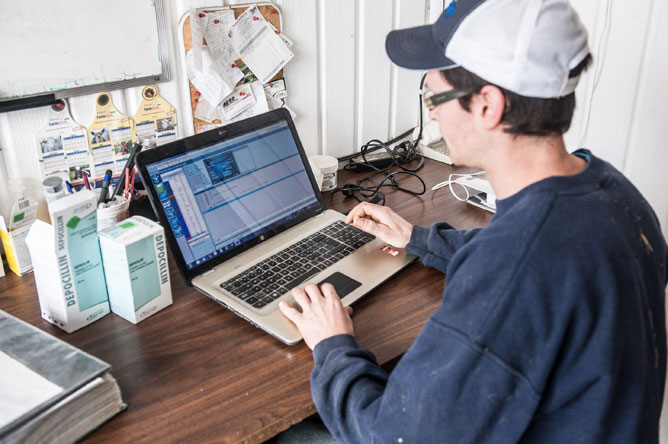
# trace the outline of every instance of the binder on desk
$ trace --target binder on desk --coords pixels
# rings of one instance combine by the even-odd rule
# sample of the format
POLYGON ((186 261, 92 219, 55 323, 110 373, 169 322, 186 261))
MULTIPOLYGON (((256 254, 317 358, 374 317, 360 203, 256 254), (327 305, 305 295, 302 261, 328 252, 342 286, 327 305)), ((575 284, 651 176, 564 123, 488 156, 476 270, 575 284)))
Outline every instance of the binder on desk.
POLYGON ((0 310, 0 442, 38 443, 43 442, 74 442, 99 426, 124 408, 119 388, 115 380, 108 372, 110 365, 0 310))

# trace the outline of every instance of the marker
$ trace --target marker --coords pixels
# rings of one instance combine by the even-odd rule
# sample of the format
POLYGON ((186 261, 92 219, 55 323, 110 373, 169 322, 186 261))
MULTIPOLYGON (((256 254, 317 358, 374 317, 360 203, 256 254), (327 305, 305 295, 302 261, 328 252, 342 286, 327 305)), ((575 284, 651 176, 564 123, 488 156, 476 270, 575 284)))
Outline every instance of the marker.
POLYGON ((98 201, 98 203, 106 203, 108 199, 107 200, 109 186, 111 181, 112 171, 110 170, 106 170, 105 173, 102 183, 102 187, 100 193, 98 201))
MULTIPOLYGON (((142 150, 142 145, 135 143, 130 149, 130 153, 123 170, 122 174, 127 175, 130 171, 131 168, 133 168, 136 155, 142 150)), ((119 180, 113 192, 114 196, 119 194, 120 190, 121 190, 122 182, 119 177, 119 180)), ((127 188, 127 181, 126 183, 126 190, 127 188)))
POLYGON ((69 194, 73 194, 73 188, 70 182, 69 181, 65 181, 65 184, 67 188, 67 190, 69 194))
POLYGON ((85 171, 82 171, 82 173, 84 184, 87 190, 91 190, 91 188, 89 180, 87 175, 85 171))

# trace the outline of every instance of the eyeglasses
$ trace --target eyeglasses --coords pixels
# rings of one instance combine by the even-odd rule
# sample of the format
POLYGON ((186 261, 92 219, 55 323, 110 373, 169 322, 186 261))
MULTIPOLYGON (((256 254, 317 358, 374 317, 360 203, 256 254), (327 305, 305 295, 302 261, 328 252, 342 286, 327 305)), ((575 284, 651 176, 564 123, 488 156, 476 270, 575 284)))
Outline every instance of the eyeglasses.
POLYGON ((453 89, 442 93, 435 94, 427 89, 423 89, 421 93, 423 101, 428 110, 431 111, 440 105, 451 100, 469 95, 472 93, 464 90, 453 89))

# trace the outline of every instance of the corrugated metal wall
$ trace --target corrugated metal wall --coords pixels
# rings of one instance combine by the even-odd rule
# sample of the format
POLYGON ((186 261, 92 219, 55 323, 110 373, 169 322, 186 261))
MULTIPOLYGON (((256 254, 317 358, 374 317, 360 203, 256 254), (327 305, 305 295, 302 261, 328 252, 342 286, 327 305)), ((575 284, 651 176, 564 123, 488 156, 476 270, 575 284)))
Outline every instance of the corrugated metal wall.
MULTIPOLYGON (((340 156, 351 153, 370 138, 387 139, 415 125, 418 118, 417 92, 420 73, 392 67, 384 52, 384 38, 390 29, 422 24, 434 20, 449 0, 276 0, 282 12, 284 33, 294 41, 295 57, 284 70, 289 92, 288 104, 297 114, 296 125, 307 152, 340 156)), ((586 146, 625 172, 651 201, 664 227, 664 233, 668 233, 668 201, 663 194, 668 186, 668 176, 663 172, 668 156, 663 146, 668 134, 668 107, 662 106, 668 87, 662 79, 668 71, 668 30, 660 25, 668 20, 666 2, 652 0, 630 4, 609 0, 572 0, 590 34, 591 45, 596 62, 577 90, 578 106, 573 127, 566 138, 569 149, 586 146)), ((30 195, 42 199, 35 133, 46 122, 46 109, 34 109, 0 115, 0 185, 19 178, 26 186, 30 195)), ((190 6, 217 6, 222 1, 165 1, 168 20, 173 80, 159 85, 160 92, 179 112, 181 136, 192 134, 183 59, 178 42, 178 21, 190 6)), ((95 94, 69 99, 72 116, 78 123, 88 126, 93 119, 95 94)), ((113 101, 121 112, 134 116, 140 101, 140 87, 112 92, 113 101)), ((6 217, 10 206, 4 185, 0 191, 0 210, 6 217)), ((28 58, 22 63, 33 63, 28 58)))

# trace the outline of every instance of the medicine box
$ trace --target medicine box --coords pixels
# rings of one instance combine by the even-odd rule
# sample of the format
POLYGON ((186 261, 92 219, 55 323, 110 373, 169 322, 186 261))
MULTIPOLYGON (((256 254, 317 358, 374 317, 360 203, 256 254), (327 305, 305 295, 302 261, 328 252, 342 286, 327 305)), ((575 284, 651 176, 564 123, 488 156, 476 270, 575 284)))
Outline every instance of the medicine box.
POLYGON ((96 210, 97 204, 94 192, 83 190, 50 203, 49 210, 54 226, 39 220, 33 223, 27 236, 26 241, 31 256, 41 312, 44 319, 70 333, 103 317, 110 312, 101 254, 98 239, 96 210))
MULTIPOLYGON (((0 216, 0 235, 7 259, 9 267, 16 275, 21 276, 33 270, 28 249, 25 243, 25 239, 29 231, 32 224, 36 219, 37 202, 31 199, 25 199, 21 198, 13 206, 8 224, 6 224, 3 216, 0 216)), ((0 276, 4 276, 4 271, 0 269, 0 276)))
POLYGON ((25 244, 25 239, 30 229, 30 225, 17 228, 12 231, 8 229, 2 216, 0 216, 0 238, 3 244, 9 268, 16 274, 21 276, 31 271, 33 267, 30 258, 27 248, 25 244))
POLYGON ((100 245, 102 253, 111 309, 116 314, 136 324, 166 307, 172 304, 172 298, 163 226, 141 216, 133 216, 100 231, 100 245))

